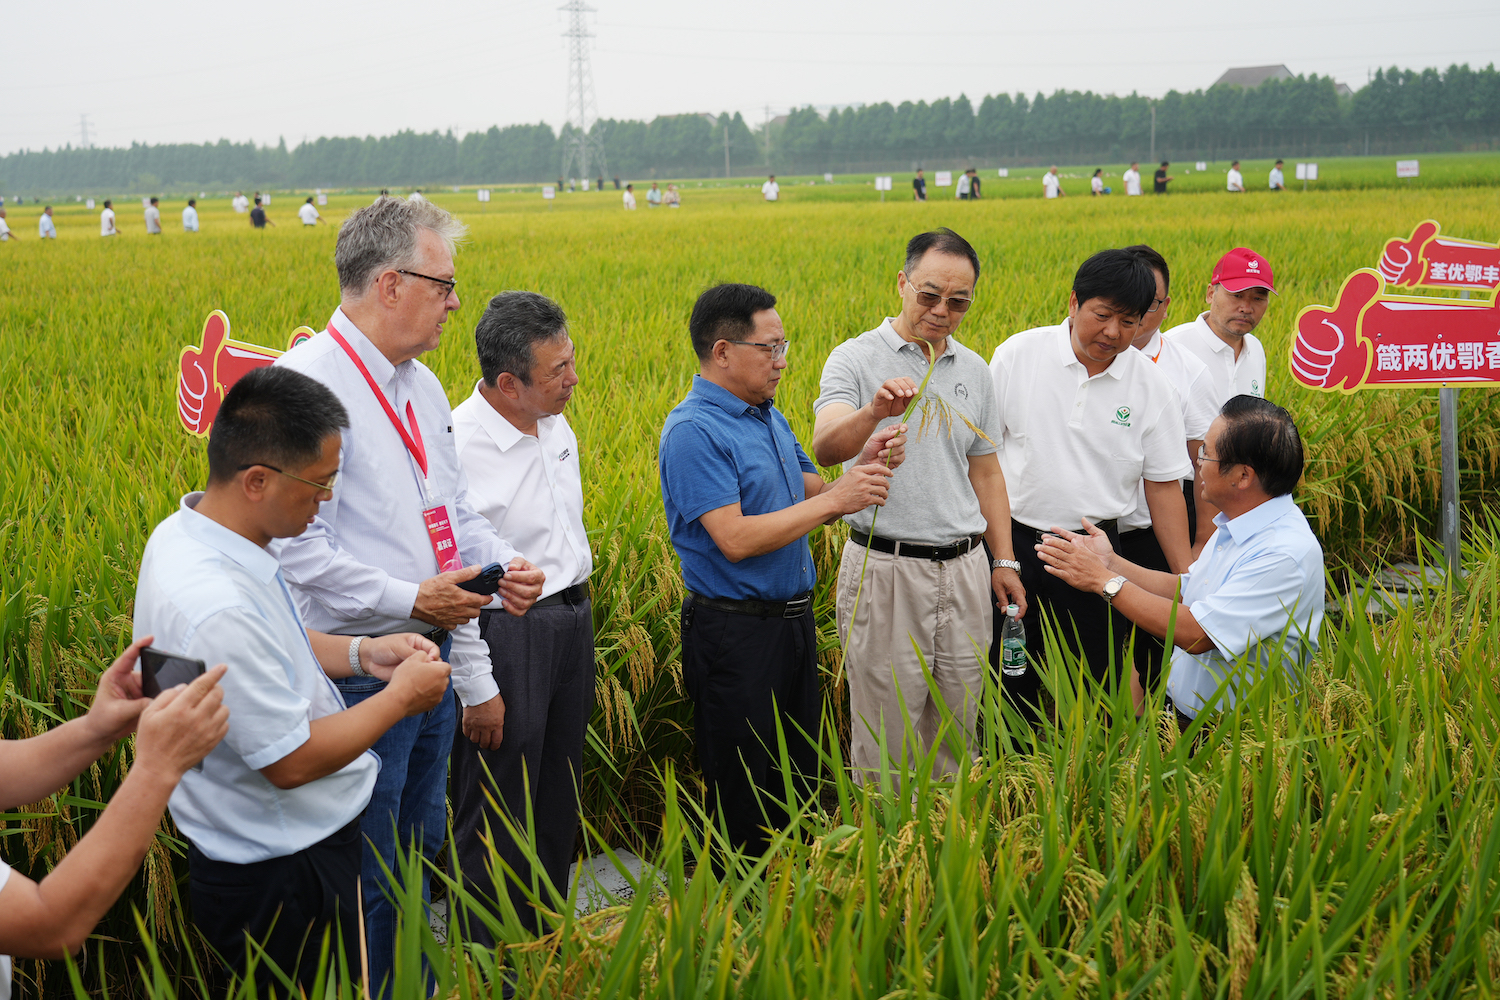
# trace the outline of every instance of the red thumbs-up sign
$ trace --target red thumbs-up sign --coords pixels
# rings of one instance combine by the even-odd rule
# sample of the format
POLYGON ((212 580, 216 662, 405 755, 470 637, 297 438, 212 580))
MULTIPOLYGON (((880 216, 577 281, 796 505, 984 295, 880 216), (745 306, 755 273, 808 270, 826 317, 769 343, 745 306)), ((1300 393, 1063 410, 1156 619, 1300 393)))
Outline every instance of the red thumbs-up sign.
POLYGON ((180 420, 189 432, 199 436, 206 436, 222 400, 223 391, 217 383, 215 375, 216 360, 229 336, 228 318, 221 312, 215 309, 205 321, 200 347, 184 347, 180 356, 177 396, 180 420))
POLYGON ((1425 277, 1426 263, 1422 255, 1423 248, 1437 234, 1439 227, 1435 221, 1428 220, 1419 224, 1408 240, 1392 239, 1386 243, 1378 268, 1380 275, 1390 284, 1400 286, 1415 286, 1425 277))
POLYGON ((1338 304, 1332 308, 1311 305, 1298 314, 1296 338, 1292 348, 1291 368, 1298 381, 1312 388, 1354 390, 1364 381, 1370 364, 1370 346, 1358 337, 1361 315, 1367 305, 1381 293, 1381 275, 1371 269, 1363 269, 1352 274, 1341 290, 1338 304))

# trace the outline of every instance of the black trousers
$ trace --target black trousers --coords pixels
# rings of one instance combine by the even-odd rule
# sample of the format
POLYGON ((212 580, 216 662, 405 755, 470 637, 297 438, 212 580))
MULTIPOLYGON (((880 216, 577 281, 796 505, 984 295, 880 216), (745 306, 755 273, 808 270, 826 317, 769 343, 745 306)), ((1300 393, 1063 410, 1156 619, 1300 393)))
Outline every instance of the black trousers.
MULTIPOLYGON (((1117 550, 1123 558, 1144 568, 1166 572, 1171 570, 1152 525, 1144 528, 1120 532, 1117 550)), ((1146 631, 1132 626, 1134 634, 1134 665, 1145 691, 1153 691, 1159 683, 1166 652, 1164 641, 1146 631)))
POLYGON ((1183 491, 1187 509, 1188 521, 1188 534, 1190 546, 1196 542, 1197 534, 1197 523, 1198 519, 1196 501, 1196 493, 1193 480, 1183 480, 1183 491))
MULTIPOLYGON (((1039 532, 1013 519, 1012 532, 1015 557, 1021 564, 1020 574, 1030 608, 1023 620, 1031 668, 1017 678, 998 673, 1005 698, 1033 723, 1037 717, 1032 707, 1039 705, 1042 685, 1039 668, 1045 664, 1043 620, 1044 613, 1054 618, 1066 646, 1085 661, 1092 676, 1106 685, 1111 694, 1116 690, 1123 672, 1125 642, 1131 627, 1127 618, 1112 610, 1100 594, 1079 591, 1048 572, 1035 551, 1039 532)), ((990 661, 997 671, 1001 629, 1005 620, 1003 609, 995 609, 994 636, 990 652, 990 661)), ((1115 529, 1105 529, 1112 543, 1118 547, 1119 537, 1115 529)))
MULTIPOLYGON (((682 657, 684 685, 694 704, 695 741, 708 795, 709 814, 724 821, 731 844, 753 854, 764 853, 770 842, 764 827, 779 831, 789 819, 776 801, 785 798, 776 724, 781 723, 794 787, 801 796, 811 795, 819 765, 817 750, 821 712, 815 621, 811 609, 798 618, 763 618, 706 608, 687 598, 682 607, 682 657)), ((716 872, 722 869, 717 855, 712 859, 716 872)))
MULTIPOLYGON (((485 751, 457 728, 450 765, 455 845, 466 888, 477 898, 495 906, 502 887, 525 924, 540 934, 543 922, 525 894, 535 875, 545 904, 547 881, 566 897, 568 871, 575 854, 585 732, 594 706, 595 670, 591 601, 573 605, 562 604, 532 609, 520 618, 503 611, 481 611, 480 628, 490 650, 495 680, 507 710, 501 746, 485 751), (520 845, 507 831, 501 815, 507 816, 524 839, 527 831, 527 789, 540 872, 534 872, 520 845), (490 867, 490 840, 495 854, 516 873, 516 879, 490 867)), ((480 921, 470 920, 467 938, 491 947, 495 943, 480 921)))
MULTIPOLYGON (((248 938, 265 948, 267 957, 307 992, 313 987, 324 929, 332 931, 331 966, 336 969, 337 949, 342 948, 352 975, 359 976, 358 926, 360 917, 356 894, 362 861, 358 818, 328 838, 293 854, 244 865, 212 860, 189 844, 189 893, 193 923, 232 973, 245 975, 248 938)), ((259 996, 289 996, 285 988, 261 960, 254 974, 259 996)), ((215 969, 209 976, 214 995, 225 995, 228 985, 225 970, 215 969)))

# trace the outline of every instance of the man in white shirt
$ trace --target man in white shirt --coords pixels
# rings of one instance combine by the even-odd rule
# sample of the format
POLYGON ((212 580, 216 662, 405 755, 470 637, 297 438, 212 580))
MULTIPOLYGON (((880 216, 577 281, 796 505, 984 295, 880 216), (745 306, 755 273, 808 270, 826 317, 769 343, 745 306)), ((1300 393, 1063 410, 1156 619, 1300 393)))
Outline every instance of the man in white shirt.
POLYGON ((194 233, 199 231, 199 220, 196 208, 196 199, 190 198, 182 213, 182 223, 184 231, 194 233))
POLYGON ((970 195, 972 179, 971 175, 967 170, 957 178, 955 190, 955 197, 959 200, 968 200, 970 195))
POLYGON ((310 196, 298 210, 298 215, 304 226, 315 226, 324 222, 314 203, 314 199, 310 196))
POLYGON ((1227 191, 1235 193, 1243 193, 1244 189, 1243 176, 1240 170, 1240 162, 1237 160, 1232 163, 1227 175, 1227 191))
POLYGON ((0 208, 0 242, 5 242, 9 240, 13 237, 19 240, 19 235, 14 233, 10 228, 6 219, 5 209, 0 208))
MULTIPOLYGON (((578 825, 585 735, 593 704, 595 683, 594 638, 588 580, 594 566, 584 522, 579 443, 563 412, 579 381, 565 314, 557 304, 537 293, 513 291, 494 297, 473 330, 482 377, 471 396, 452 411, 459 458, 468 477, 470 502, 500 533, 533 555, 546 578, 540 598, 523 618, 505 614, 494 601, 478 618, 509 723, 499 749, 485 749, 458 732, 452 755, 454 837, 465 881, 478 899, 493 900, 505 890, 525 922, 539 934, 546 928, 525 897, 533 874, 525 852, 507 833, 502 814, 524 831, 530 814, 541 878, 565 898, 578 825), (491 855, 486 829, 500 858, 516 873, 514 882, 497 871, 492 882, 485 866, 491 855)), ((470 939, 495 944, 477 919, 469 927, 470 939)))
MULTIPOLYGON (((369 749, 390 726, 446 700, 449 671, 432 642, 412 634, 367 639, 308 632, 272 550, 275 541, 303 533, 336 483, 346 412, 326 386, 288 368, 256 368, 233 384, 215 417, 208 444, 209 477, 206 492, 185 495, 178 511, 159 524, 144 549, 135 598, 134 629, 172 654, 229 666, 219 680, 230 715, 227 734, 196 772, 187 773, 169 801, 174 822, 187 841, 191 914, 195 925, 233 973, 244 976, 247 936, 304 989, 312 987, 319 965, 316 943, 328 928, 352 968, 358 968, 359 823, 383 763, 369 749), (381 693, 347 709, 331 678, 369 675, 390 681, 381 693)), ((264 963, 254 973, 262 993, 278 981, 264 963)), ((215 996, 228 983, 211 972, 215 996)))
POLYGON ((1278 159, 1275 163, 1269 175, 1269 188, 1273 191, 1281 191, 1285 190, 1283 166, 1285 161, 1278 159))
POLYGON ((1132 162, 1129 168, 1122 176, 1122 181, 1125 186, 1125 192, 1127 196, 1138 196, 1142 194, 1141 177, 1138 167, 1138 162, 1132 162))
POLYGON ((1053 166, 1043 178, 1044 193, 1047 200, 1065 196, 1065 192, 1062 191, 1060 178, 1057 171, 1057 167, 1053 166))
MULTIPOLYGON (((1152 308, 1143 318, 1132 345, 1169 377, 1183 419, 1188 463, 1196 470, 1196 455, 1217 412, 1212 403, 1211 378, 1205 365, 1181 346, 1167 342, 1159 332, 1170 308, 1170 269, 1165 259, 1150 246, 1138 245, 1125 248, 1152 268, 1156 282, 1156 293, 1152 308)), ((1197 550, 1185 556, 1180 546, 1167 545, 1180 555, 1176 565, 1169 558, 1151 519, 1143 481, 1134 510, 1120 519, 1119 551, 1124 558, 1143 567, 1164 572, 1185 572, 1197 550)), ((1143 709, 1145 692, 1155 688, 1166 651, 1160 639, 1140 630, 1135 636, 1135 674, 1131 680, 1137 711, 1143 709)), ((1183 479, 1184 501, 1190 512, 1198 500, 1194 478, 1183 479)), ((1192 545, 1190 532, 1186 544, 1192 545)))
MULTIPOLYGON (((1266 394, 1267 364, 1264 348, 1252 332, 1264 318, 1274 286, 1271 266, 1262 256, 1246 248, 1237 248, 1224 255, 1217 263, 1204 296, 1209 308, 1192 321, 1166 330, 1165 338, 1197 357, 1209 370, 1212 391, 1207 404, 1216 410, 1231 398, 1242 393, 1263 398, 1266 394)), ((1213 510, 1199 490, 1200 503, 1188 512, 1196 550, 1201 548, 1213 531, 1213 510)))
POLYGON ((115 223, 115 213, 112 208, 112 200, 106 199, 100 216, 101 236, 106 237, 118 235, 115 223))
MULTIPOLYGON (((463 732, 490 750, 501 743, 505 714, 486 647, 473 620, 492 597, 459 588, 491 562, 509 566, 499 586, 505 610, 522 615, 539 594, 544 574, 516 553, 470 505, 453 438, 451 409, 440 381, 416 357, 439 346, 447 315, 458 308, 452 246, 466 229, 433 202, 385 197, 344 220, 335 250, 342 299, 326 330, 289 351, 275 363, 309 374, 331 388, 351 415, 351 429, 344 434, 339 484, 306 532, 284 544, 280 560, 305 618, 313 628, 347 636, 422 631, 441 647, 450 641, 454 689, 463 705, 463 732)), ((448 697, 432 711, 393 726, 374 748, 384 762, 363 825, 363 878, 372 983, 390 973, 396 916, 385 895, 394 891, 381 869, 399 872, 398 849, 416 840, 425 856, 435 857, 446 828, 445 783, 456 723, 454 701, 448 697)), ((355 678, 338 683, 348 703, 375 696, 385 686, 377 679, 355 678)))
POLYGON ((53 214, 52 206, 45 206, 42 216, 39 219, 39 237, 46 239, 55 239, 57 235, 53 214))
POLYGON ((647 193, 646 198, 648 204, 648 208, 657 208, 661 206, 662 202, 662 193, 657 182, 652 182, 651 187, 647 193))
POLYGON ((1127 674, 1124 653, 1129 624, 1112 617, 1107 603, 1097 595, 1081 594, 1046 572, 1035 552, 1042 535, 1056 526, 1095 523, 1113 539, 1118 537, 1118 520, 1133 511, 1144 479, 1145 501, 1169 555, 1181 564, 1187 561, 1186 513, 1179 481, 1192 470, 1183 449, 1184 433, 1180 408, 1169 380, 1142 353, 1131 349, 1132 338, 1153 303, 1157 287, 1150 266, 1127 250, 1104 250, 1085 261, 1075 275, 1065 322, 1012 335, 996 349, 990 368, 1001 411, 1000 463, 1010 490, 1013 546, 1031 608, 1023 618, 1032 668, 1022 675, 1001 674, 1005 695, 1030 717, 1042 686, 1037 670, 1045 662, 1043 612, 1056 617, 1060 636, 1109 695, 1127 674))
POLYGON ((1217 709, 1232 710, 1243 691, 1272 667, 1281 667, 1291 683, 1317 648, 1324 609, 1324 561, 1321 547, 1290 495, 1304 468, 1304 450, 1295 425, 1288 411, 1261 398, 1239 395, 1227 403, 1211 427, 1200 458, 1202 488, 1221 513, 1215 516, 1218 528, 1201 556, 1183 576, 1144 569, 1113 553, 1104 534, 1091 528, 1086 535, 1064 532, 1046 539, 1040 556, 1064 582, 1087 593, 1104 595, 1125 618, 1161 638, 1172 628, 1174 648, 1166 692, 1184 730, 1217 698, 1217 709))
POLYGON ((250 203, 248 198, 241 191, 236 193, 236 195, 231 202, 233 210, 242 214, 248 211, 250 203))
POLYGON ((762 193, 765 201, 774 202, 778 200, 779 196, 779 185, 774 174, 771 174, 766 182, 762 186, 762 193))
POLYGON ((633 184, 627 184, 623 193, 623 206, 625 210, 635 210, 637 207, 636 199, 633 192, 633 184))
POLYGON ((157 197, 150 197, 148 205, 144 211, 145 224, 148 235, 162 235, 160 211, 157 197))

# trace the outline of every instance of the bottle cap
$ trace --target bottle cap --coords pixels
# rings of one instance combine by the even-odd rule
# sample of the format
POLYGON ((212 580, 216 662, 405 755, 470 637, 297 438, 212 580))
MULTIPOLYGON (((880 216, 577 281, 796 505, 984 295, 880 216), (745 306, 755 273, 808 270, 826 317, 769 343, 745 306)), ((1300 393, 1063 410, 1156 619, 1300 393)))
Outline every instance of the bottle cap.
POLYGON ((1018 617, 1019 613, 1019 609, 1017 605, 1011 604, 1006 607, 1005 613, 1008 617, 1018 617))

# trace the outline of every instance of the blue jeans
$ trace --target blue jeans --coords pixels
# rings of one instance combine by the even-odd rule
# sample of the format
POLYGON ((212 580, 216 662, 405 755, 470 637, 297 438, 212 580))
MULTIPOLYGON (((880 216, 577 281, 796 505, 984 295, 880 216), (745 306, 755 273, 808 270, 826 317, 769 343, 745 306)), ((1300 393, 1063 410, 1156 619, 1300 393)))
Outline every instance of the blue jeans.
MULTIPOLYGON (((361 821, 362 856, 361 875, 371 985, 377 997, 389 997, 396 930, 396 914, 390 898, 400 890, 389 883, 381 864, 399 881, 398 838, 402 851, 415 841, 426 858, 435 859, 445 839, 447 818, 446 795, 448 761, 457 721, 456 701, 450 685, 448 694, 429 712, 398 721, 372 746, 382 763, 369 804, 361 821)), ((335 681, 350 708, 384 689, 387 684, 372 678, 348 678, 335 681)), ((428 875, 422 874, 422 899, 430 900, 428 875)), ((407 920, 423 916, 407 914, 407 920)))

